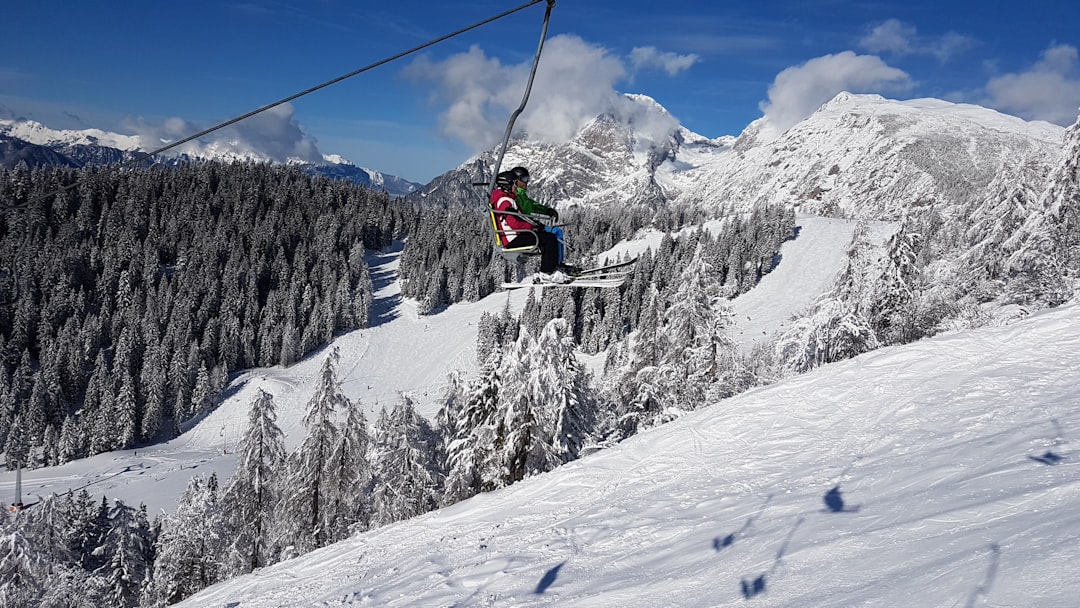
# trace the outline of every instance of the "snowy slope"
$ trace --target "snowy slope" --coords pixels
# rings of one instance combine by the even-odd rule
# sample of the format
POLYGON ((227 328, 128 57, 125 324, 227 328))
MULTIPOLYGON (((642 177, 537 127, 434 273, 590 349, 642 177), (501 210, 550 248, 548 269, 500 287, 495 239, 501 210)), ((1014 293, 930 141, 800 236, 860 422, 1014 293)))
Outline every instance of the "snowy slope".
POLYGON ((754 600, 754 606, 1070 606, 1080 592, 1074 561, 1080 552, 1080 409, 1080 308, 1073 305, 1040 313, 1013 326, 964 332, 877 351, 712 405, 557 470, 427 515, 380 529, 208 589, 180 604, 187 607, 366 606, 719 606, 754 600))
MULTIPOLYGON (((781 246, 779 264, 750 291, 735 298, 731 303, 733 313, 731 335, 738 344, 741 352, 750 353, 756 344, 765 344, 778 333, 783 331, 786 323, 795 316, 804 314, 815 300, 828 289, 847 261, 847 250, 858 221, 803 215, 796 217, 797 237, 789 240, 781 246)), ((895 225, 888 222, 867 222, 875 244, 882 245, 895 230, 895 225)))
MULTIPOLYGON (((23 502, 32 502, 39 496, 83 489, 133 505, 146 504, 150 513, 172 511, 191 476, 215 472, 224 481, 235 469, 234 447, 246 428, 248 409, 259 388, 274 395, 279 422, 291 451, 303 441, 302 417, 327 350, 323 350, 288 368, 277 367, 248 370, 232 380, 222 404, 180 436, 168 442, 146 448, 102 454, 60 466, 24 472, 23 502)), ((418 317, 413 302, 400 299, 400 287, 396 280, 400 247, 372 255, 367 259, 375 287, 372 326, 337 337, 331 346, 340 349, 342 363, 338 373, 345 394, 365 407, 372 422, 380 406, 392 407, 402 390, 412 395, 422 415, 435 416, 449 372, 475 373, 476 323, 483 312, 500 312, 509 300, 513 311, 519 313, 529 292, 525 290, 494 294, 479 302, 457 304, 434 316, 418 317)), ((736 310, 749 312, 753 297, 768 304, 752 315, 753 323, 738 321, 739 331, 756 337, 759 332, 771 333, 782 323, 827 289, 842 264, 853 223, 809 216, 799 218, 800 236, 784 245, 782 262, 758 288, 735 301, 736 310)), ((663 235, 652 231, 637 241, 617 245, 609 255, 636 254, 659 243, 663 235)), ((14 491, 14 473, 0 471, 0 499, 10 501, 14 491)), ((602 357, 594 357, 588 362, 590 369, 602 369, 602 357)))

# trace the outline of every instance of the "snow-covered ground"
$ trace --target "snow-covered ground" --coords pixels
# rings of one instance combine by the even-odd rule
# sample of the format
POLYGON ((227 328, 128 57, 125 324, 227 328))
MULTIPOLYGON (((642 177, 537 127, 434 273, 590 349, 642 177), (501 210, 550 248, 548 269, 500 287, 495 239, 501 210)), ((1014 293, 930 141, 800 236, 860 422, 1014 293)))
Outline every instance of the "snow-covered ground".
MULTIPOLYGON (((399 606, 714 606, 746 602, 767 606, 1070 606, 1080 594, 1073 560, 1080 554, 1080 409, 1080 304, 1042 312, 1009 326, 961 332, 870 353, 725 400, 554 471, 418 518, 383 528, 203 591, 183 606, 247 608, 342 605, 399 606)), ((254 370, 237 377, 222 405, 181 437, 159 446, 101 455, 60 467, 24 472, 24 499, 84 487, 97 495, 171 512, 190 476, 215 471, 225 479, 236 465, 229 449, 239 437, 255 387, 273 392, 291 445, 301 441, 299 423, 325 350, 292 367, 254 370)), ((500 311, 509 296, 502 294, 420 318, 393 281, 399 251, 393 249, 370 260, 377 287, 374 327, 338 337, 345 391, 370 408, 394 402, 398 391, 409 391, 431 410, 448 370, 472 371, 476 321, 483 310, 500 311)), ((771 332, 825 289, 838 270, 854 224, 801 216, 799 237, 783 245, 780 264, 755 290, 733 301, 742 332, 771 332)), ((0 494, 12 495, 14 475, 0 474, 0 494)), ((526 292, 511 292, 511 306, 519 310, 526 292)))
POLYGON ((721 606, 752 600, 754 606, 1074 606, 1080 591, 1075 562, 1080 550, 1080 322, 1080 307, 1072 305, 1037 314, 1012 326, 967 331, 874 352, 720 402, 559 469, 411 520, 381 528, 301 557, 210 588, 180 604, 187 607, 372 606, 721 606))
MULTIPOLYGON (((1080 481, 1076 435, 1080 432, 1080 307, 1071 304, 1004 327, 962 332, 868 354, 726 400, 546 474, 406 522, 398 523, 206 590, 183 605, 243 608, 343 605, 398 606, 716 606, 752 600, 761 606, 1069 606, 1080 593, 1073 560, 1080 552, 1080 481)), ((221 407, 172 442, 135 451, 113 453, 24 474, 24 499, 79 488, 169 512, 190 476, 215 471, 225 479, 236 464, 228 448, 238 439, 254 387, 273 392, 292 445, 324 351, 293 367, 255 370, 238 377, 221 407)), ((508 295, 500 294, 429 317, 417 317, 391 280, 398 253, 392 250, 371 262, 377 287, 376 326, 339 337, 346 393, 368 406, 391 403, 398 390, 436 389, 455 365, 470 371, 476 321, 483 310, 501 310, 508 295)), ((780 265, 757 289, 732 304, 769 332, 767 319, 784 320, 827 287, 853 226, 845 222, 800 218, 800 237, 784 245, 780 265), (746 302, 752 297, 768 303, 768 314, 746 302), (817 272, 823 281, 802 281, 817 272)), ((1 474, 0 494, 12 496, 14 474, 1 474)), ((519 307, 526 293, 514 292, 511 305, 519 307)))
MULTIPOLYGON (((779 264, 769 274, 765 275, 754 289, 735 298, 731 303, 733 313, 731 334, 743 353, 749 353, 756 344, 766 343, 773 335, 782 330, 792 317, 806 312, 814 301, 832 284, 846 262, 848 248, 859 221, 799 215, 796 221, 797 237, 786 242, 781 247, 779 264)), ((865 222, 874 243, 882 245, 896 229, 895 224, 887 222, 865 222)))

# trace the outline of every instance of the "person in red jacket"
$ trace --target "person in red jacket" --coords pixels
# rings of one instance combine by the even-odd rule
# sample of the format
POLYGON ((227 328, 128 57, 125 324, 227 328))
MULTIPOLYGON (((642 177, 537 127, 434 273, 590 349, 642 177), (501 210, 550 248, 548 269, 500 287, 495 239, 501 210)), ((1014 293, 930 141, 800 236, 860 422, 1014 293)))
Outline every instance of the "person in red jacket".
POLYGON ((555 209, 538 203, 527 196, 526 191, 530 176, 527 169, 520 166, 498 174, 496 178, 496 188, 492 193, 490 202, 495 214, 501 244, 507 248, 530 247, 538 244, 541 253, 540 278, 542 282, 566 283, 572 279, 566 272, 572 268, 563 264, 562 230, 556 227, 550 228, 535 217, 541 215, 550 217, 552 221, 557 221, 558 214, 555 209))

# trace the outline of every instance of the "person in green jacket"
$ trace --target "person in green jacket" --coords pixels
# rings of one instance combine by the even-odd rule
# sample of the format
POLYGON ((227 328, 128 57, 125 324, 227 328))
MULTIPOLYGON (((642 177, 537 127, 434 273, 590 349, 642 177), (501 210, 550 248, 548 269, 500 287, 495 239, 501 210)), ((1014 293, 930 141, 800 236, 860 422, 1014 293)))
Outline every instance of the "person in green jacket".
MULTIPOLYGON (((558 211, 554 207, 542 204, 529 197, 527 193, 527 185, 530 179, 530 175, 526 167, 518 166, 498 174, 496 183, 504 186, 504 192, 507 187, 512 187, 515 197, 515 203, 520 212, 526 215, 544 215, 550 217, 552 223, 557 222, 559 217, 558 211)), ((545 226, 544 230, 555 235, 558 242, 558 269, 567 274, 573 274, 578 269, 564 263, 565 252, 563 228, 556 226, 545 226)))

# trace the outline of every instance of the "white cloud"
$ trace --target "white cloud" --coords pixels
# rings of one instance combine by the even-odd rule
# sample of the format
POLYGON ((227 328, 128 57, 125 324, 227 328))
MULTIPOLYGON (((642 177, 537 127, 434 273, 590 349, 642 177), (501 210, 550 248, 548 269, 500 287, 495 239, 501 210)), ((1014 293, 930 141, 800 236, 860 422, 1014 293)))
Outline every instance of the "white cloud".
POLYGON ((870 33, 859 41, 860 46, 871 52, 878 53, 889 52, 899 54, 907 54, 912 52, 912 40, 917 36, 916 27, 905 24, 896 19, 890 19, 885 22, 873 28, 870 33))
POLYGON ((1078 50, 1071 45, 1055 45, 1044 51, 1040 60, 1027 71, 1015 74, 1007 74, 991 79, 986 88, 988 97, 983 104, 1031 120, 1043 120, 1065 126, 1075 122, 1080 111, 1080 75, 1078 71, 1078 50))
POLYGON ((765 135, 776 136, 808 116, 824 103, 843 91, 855 93, 877 93, 909 90, 913 85, 908 74, 902 70, 888 66, 878 56, 858 55, 849 50, 841 53, 814 58, 801 65, 787 68, 777 75, 768 91, 768 100, 759 105, 765 115, 770 133, 765 135))
MULTIPOLYGON (((546 42, 526 109, 515 124, 515 132, 526 131, 532 138, 551 143, 562 143, 570 138, 588 121, 605 112, 624 114, 627 109, 626 100, 615 88, 616 84, 627 79, 628 71, 623 59, 574 35, 558 35, 546 42)), ((509 115, 519 106, 532 63, 532 58, 520 64, 505 65, 476 46, 466 52, 437 62, 423 56, 408 67, 405 74, 417 80, 436 84, 434 101, 448 104, 448 108, 440 117, 440 129, 444 134, 462 141, 477 151, 487 149, 501 141, 509 115)), ((693 63, 688 57, 652 50, 636 51, 629 61, 641 69, 658 68, 673 76, 693 63)))
POLYGON ((671 52, 660 51, 651 45, 647 47, 636 47, 631 51, 630 60, 635 70, 647 68, 657 68, 665 72, 670 76, 674 76, 688 69, 701 58, 696 54, 681 55, 671 52))
MULTIPOLYGON (((291 104, 282 104, 201 138, 183 145, 173 152, 196 154, 206 153, 211 150, 218 152, 227 151, 240 155, 250 155, 279 162, 297 159, 319 163, 322 159, 315 139, 304 132, 300 125, 293 119, 294 109, 291 104)), ((172 117, 159 124, 153 124, 141 119, 127 121, 126 126, 139 135, 146 149, 156 149, 168 143, 190 136, 208 127, 196 125, 182 118, 172 117)))
POLYGON ((897 55, 932 55, 944 62, 953 55, 972 46, 974 42, 972 38, 951 31, 939 37, 920 36, 914 26, 895 19, 889 19, 875 27, 858 42, 861 47, 873 53, 889 53, 897 55))

